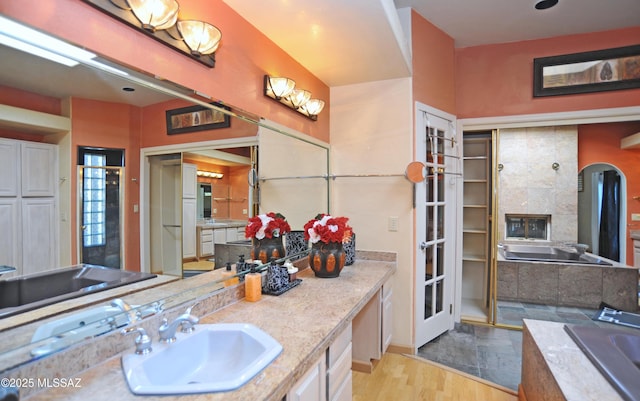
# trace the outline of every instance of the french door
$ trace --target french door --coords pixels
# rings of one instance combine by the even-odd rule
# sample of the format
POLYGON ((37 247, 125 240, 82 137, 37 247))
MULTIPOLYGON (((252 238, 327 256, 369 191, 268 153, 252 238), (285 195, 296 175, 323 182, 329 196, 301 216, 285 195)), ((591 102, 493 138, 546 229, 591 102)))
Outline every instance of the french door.
POLYGON ((421 346, 453 327, 454 318, 453 309, 453 297, 457 228, 456 215, 457 189, 460 180, 459 145, 455 138, 455 119, 442 112, 436 111, 420 104, 417 109, 416 121, 417 125, 417 159, 426 166, 426 178, 420 183, 416 184, 416 236, 417 240, 416 253, 416 303, 415 308, 416 346, 421 346))

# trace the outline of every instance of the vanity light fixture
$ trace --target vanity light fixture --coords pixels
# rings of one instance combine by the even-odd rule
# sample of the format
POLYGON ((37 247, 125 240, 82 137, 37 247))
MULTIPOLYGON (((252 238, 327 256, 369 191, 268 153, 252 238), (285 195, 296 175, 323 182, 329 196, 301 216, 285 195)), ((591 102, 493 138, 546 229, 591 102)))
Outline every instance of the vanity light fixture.
POLYGON ((179 6, 176 0, 124 0, 130 8, 132 12, 142 25, 141 28, 154 32, 158 30, 168 29, 175 25, 178 17, 179 6))
POLYGON ((198 61, 211 68, 215 67, 215 52, 219 46, 222 34, 218 28, 207 22, 195 20, 179 20, 179 3, 175 0, 82 0, 108 15, 117 19, 170 47, 198 61))
POLYGON ((220 179, 224 177, 224 174, 216 172, 213 172, 201 170, 197 170, 197 176, 209 178, 215 178, 220 179))
POLYGON ((285 77, 272 77, 266 74, 264 77, 264 95, 298 112, 314 121, 317 121, 317 115, 323 110, 325 103, 323 100, 311 98, 311 92, 303 89, 295 89, 295 81, 285 77))
POLYGON ((177 27, 183 40, 190 49, 192 55, 196 56, 207 55, 215 52, 219 45, 222 36, 220 30, 211 24, 202 21, 194 20, 182 20, 177 22, 177 27))

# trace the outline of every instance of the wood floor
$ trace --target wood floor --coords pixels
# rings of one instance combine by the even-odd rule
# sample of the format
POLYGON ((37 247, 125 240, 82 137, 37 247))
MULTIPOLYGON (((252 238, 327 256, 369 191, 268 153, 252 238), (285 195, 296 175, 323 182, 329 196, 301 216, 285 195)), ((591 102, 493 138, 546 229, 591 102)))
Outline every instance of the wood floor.
POLYGON ((416 401, 420 400, 437 401, 517 401, 518 397, 512 390, 488 383, 480 379, 438 364, 414 357, 390 353, 386 353, 371 374, 353 372, 353 401, 416 401))

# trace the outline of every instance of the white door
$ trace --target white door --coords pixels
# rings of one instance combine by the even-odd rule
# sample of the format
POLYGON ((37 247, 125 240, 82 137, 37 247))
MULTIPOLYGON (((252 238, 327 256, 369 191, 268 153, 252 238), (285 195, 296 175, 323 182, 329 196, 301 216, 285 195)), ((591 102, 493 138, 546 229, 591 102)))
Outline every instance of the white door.
POLYGON ((449 115, 418 104, 416 117, 417 129, 417 159, 426 165, 426 179, 416 185, 416 231, 417 235, 416 258, 416 324, 416 347, 421 346, 453 327, 453 290, 454 286, 456 233, 457 228, 455 208, 456 202, 456 188, 459 182, 458 144, 455 140, 455 119, 449 115))

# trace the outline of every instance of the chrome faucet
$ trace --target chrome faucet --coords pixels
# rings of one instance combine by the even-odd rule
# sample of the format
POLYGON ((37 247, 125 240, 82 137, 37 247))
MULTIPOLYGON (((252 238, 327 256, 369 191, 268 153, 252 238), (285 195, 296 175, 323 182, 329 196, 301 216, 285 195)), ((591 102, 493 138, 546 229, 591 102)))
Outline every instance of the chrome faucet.
POLYGON ((139 316, 137 312, 133 310, 133 308, 126 302, 119 298, 117 298, 111 301, 111 306, 118 308, 123 312, 127 314, 129 323, 134 323, 139 320, 139 316))
POLYGON ((132 333, 137 332, 138 334, 135 339, 135 343, 136 349, 135 353, 139 355, 144 355, 149 353, 153 350, 151 346, 152 342, 151 338, 148 336, 144 328, 140 327, 131 327, 120 330, 122 335, 127 335, 132 333))
POLYGON ((173 322, 169 323, 165 317, 159 329, 160 342, 169 343, 176 341, 176 330, 180 325, 182 328, 182 332, 188 333, 194 330, 194 325, 198 323, 199 318, 191 314, 192 306, 191 306, 182 314, 176 318, 173 322))

